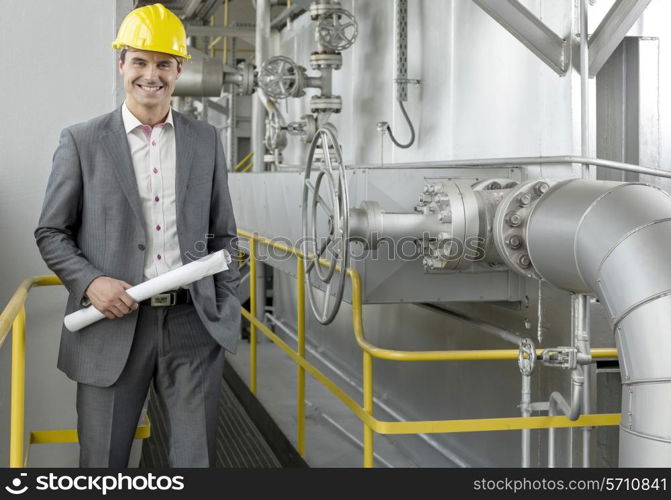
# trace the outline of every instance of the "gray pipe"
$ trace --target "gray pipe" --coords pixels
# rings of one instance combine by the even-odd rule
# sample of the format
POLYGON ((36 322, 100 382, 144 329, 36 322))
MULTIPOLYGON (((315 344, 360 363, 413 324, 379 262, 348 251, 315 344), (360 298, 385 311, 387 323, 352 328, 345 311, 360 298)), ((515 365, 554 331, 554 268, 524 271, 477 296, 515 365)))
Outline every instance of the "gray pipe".
MULTIPOLYGON (((522 375, 522 382, 520 408, 522 417, 529 417, 532 415, 531 404, 531 375, 522 375)), ((530 429, 522 429, 521 438, 521 464, 522 468, 527 468, 531 467, 531 452, 530 429)))
MULTIPOLYGON (((255 64, 258 69, 263 63, 269 56, 270 24, 270 4, 269 0, 257 0, 256 5, 255 57, 255 64)), ((265 109, 261 104, 258 98, 252 97, 252 151, 254 151, 254 164, 251 171, 259 172, 265 170, 264 156, 265 154, 264 139, 265 117, 265 109)))
MULTIPOLYGON (((569 405, 561 394, 555 391, 550 395, 549 402, 549 416, 556 416, 558 408, 570 420, 575 421, 580 415, 580 411, 582 396, 582 390, 584 386, 584 381, 581 373, 582 367, 579 367, 572 371, 571 378, 572 387, 571 390, 571 404, 569 405)), ((555 467, 555 428, 548 428, 548 467, 552 468, 555 467)))
POLYGON ((671 239, 671 196, 660 189, 642 184, 578 180, 574 179, 555 184, 540 200, 530 215, 526 236, 530 258, 537 272, 547 281, 558 287, 580 293, 595 293, 608 312, 619 356, 623 385, 619 462, 621 467, 671 467, 671 365, 666 360, 667 353, 671 351, 671 337, 665 329, 671 324, 671 262, 668 251, 668 243, 671 239))
MULTIPOLYGON (((587 0, 580 0, 579 14, 580 16, 580 70, 581 92, 581 153, 584 157, 589 155, 589 59, 588 36, 588 19, 587 0)), ((590 169, 589 165, 583 164, 581 171, 582 177, 586 179, 590 177, 590 169)))
POLYGON ((190 47, 189 49, 192 59, 184 63, 182 72, 175 85, 174 96, 196 96, 201 97, 205 96, 220 97, 224 82, 224 68, 221 60, 210 57, 201 51, 190 47))

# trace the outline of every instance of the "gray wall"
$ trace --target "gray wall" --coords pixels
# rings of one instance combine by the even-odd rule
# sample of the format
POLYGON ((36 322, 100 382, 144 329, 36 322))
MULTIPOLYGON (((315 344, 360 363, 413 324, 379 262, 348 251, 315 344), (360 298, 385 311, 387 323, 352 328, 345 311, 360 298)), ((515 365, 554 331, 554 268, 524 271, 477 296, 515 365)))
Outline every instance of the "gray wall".
MULTIPOLYGON (((0 81, 3 127, 0 136, 0 169, 3 181, 0 185, 0 304, 4 306, 22 280, 29 276, 50 273, 42 261, 33 238, 51 165, 51 160, 62 128, 112 110, 118 101, 115 56, 111 46, 118 23, 129 9, 131 0, 0 0, 0 46, 5 48, 3 56, 4 76, 0 81)), ((63 286, 33 290, 27 302, 26 431, 75 428, 74 384, 56 369, 59 336, 66 295, 63 286)), ((0 354, 0 467, 8 464, 10 356, 12 342, 8 339, 0 354)), ((35 445, 30 452, 30 466, 68 466, 77 464, 78 450, 76 445, 35 445)))

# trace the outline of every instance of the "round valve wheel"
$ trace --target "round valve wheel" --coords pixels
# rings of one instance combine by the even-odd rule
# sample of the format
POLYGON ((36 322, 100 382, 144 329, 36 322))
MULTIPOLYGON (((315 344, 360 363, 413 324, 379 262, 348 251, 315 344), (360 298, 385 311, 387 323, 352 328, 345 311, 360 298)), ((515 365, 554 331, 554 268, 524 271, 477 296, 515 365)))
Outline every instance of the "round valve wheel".
POLYGON ((349 259, 349 203, 345 172, 339 145, 334 132, 328 124, 318 130, 311 143, 304 176, 302 214, 302 251, 304 255, 305 271, 309 300, 313 312, 318 321, 325 325, 331 323, 336 315, 342 302, 349 259), (323 299, 319 300, 314 288, 324 289, 323 299), (313 185, 311 177, 314 169, 317 174, 313 185), (326 261, 326 265, 319 264, 319 260, 326 261), (320 160, 315 157, 319 150, 320 160))
POLYGON ((276 56, 265 61, 261 67, 257 78, 258 84, 269 97, 276 99, 284 99, 290 97, 297 97, 301 95, 303 89, 304 75, 303 69, 297 65, 294 61, 287 57, 283 56, 276 56))
POLYGON ((317 42, 325 47, 338 52, 342 51, 352 46, 358 35, 358 24, 354 16, 348 11, 344 9, 333 9, 322 16, 316 28, 317 42))
POLYGON ((266 121, 266 128, 265 145, 267 149, 273 151, 280 150, 280 151, 285 149, 288 143, 287 134, 287 128, 281 115, 277 112, 272 112, 268 114, 266 121))

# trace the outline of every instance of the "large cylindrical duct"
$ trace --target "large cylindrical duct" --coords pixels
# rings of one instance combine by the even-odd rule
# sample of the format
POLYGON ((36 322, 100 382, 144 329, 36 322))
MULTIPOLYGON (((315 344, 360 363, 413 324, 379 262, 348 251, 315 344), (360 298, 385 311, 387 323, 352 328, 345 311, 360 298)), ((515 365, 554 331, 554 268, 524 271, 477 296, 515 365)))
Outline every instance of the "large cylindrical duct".
POLYGON ((619 355, 623 387, 619 461, 621 467, 671 467, 671 365, 665 357, 671 350, 671 260, 668 246, 671 242, 671 196, 658 188, 642 184, 576 180, 558 182, 539 199, 529 216, 526 234, 529 255, 535 271, 547 281, 563 289, 583 293, 595 293, 608 311, 619 355))
POLYGON ((219 97, 222 91, 224 80, 224 69, 222 60, 213 58, 198 50, 190 47, 189 51, 192 57, 191 60, 184 62, 182 69, 182 73, 176 83, 175 87, 174 96, 185 96, 202 97, 206 96, 219 97))

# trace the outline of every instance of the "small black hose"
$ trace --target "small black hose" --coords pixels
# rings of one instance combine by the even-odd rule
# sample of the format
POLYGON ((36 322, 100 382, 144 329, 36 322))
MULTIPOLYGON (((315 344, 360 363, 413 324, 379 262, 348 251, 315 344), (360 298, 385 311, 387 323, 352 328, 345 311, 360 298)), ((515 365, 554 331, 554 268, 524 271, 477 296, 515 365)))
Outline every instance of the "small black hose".
POLYGON ((399 143, 395 138, 389 124, 387 124, 387 131, 389 134, 390 138, 395 145, 400 148, 406 149, 413 145, 415 138, 415 131, 412 123, 404 106, 402 101, 398 100, 399 105, 406 120, 408 124, 410 131, 411 135, 410 139, 408 143, 404 144, 399 143))

